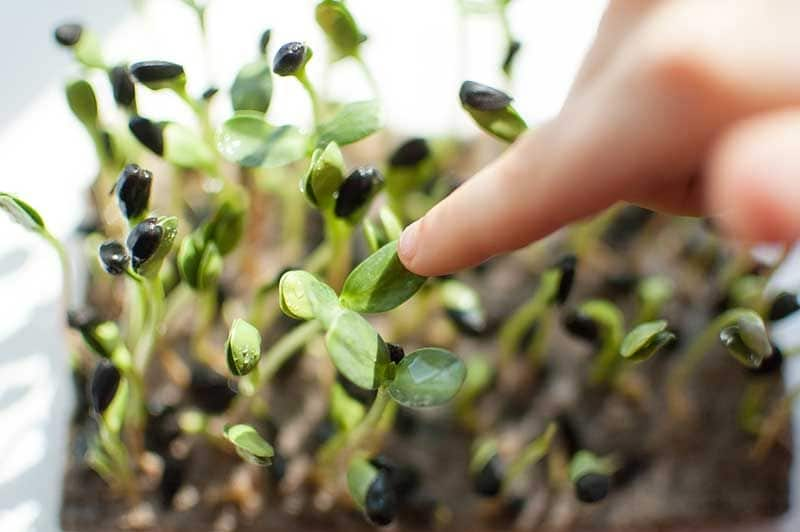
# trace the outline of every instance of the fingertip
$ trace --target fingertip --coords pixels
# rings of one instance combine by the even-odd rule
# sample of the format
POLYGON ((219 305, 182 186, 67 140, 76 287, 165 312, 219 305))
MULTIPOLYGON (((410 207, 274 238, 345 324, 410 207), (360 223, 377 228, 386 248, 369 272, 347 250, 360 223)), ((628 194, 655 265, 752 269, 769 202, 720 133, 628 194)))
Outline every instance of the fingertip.
POLYGON ((398 256, 401 262, 410 271, 420 274, 414 267, 414 258, 416 254, 417 242, 417 234, 420 222, 419 220, 405 228, 400 237, 398 244, 398 256))
POLYGON ((709 210, 720 223, 725 232, 738 239, 750 242, 790 242, 800 237, 800 211, 797 207, 800 203, 800 139, 796 134, 800 126, 800 113, 795 111, 777 113, 750 120, 739 125, 723 136, 712 152, 709 163, 709 195, 708 200, 709 210))

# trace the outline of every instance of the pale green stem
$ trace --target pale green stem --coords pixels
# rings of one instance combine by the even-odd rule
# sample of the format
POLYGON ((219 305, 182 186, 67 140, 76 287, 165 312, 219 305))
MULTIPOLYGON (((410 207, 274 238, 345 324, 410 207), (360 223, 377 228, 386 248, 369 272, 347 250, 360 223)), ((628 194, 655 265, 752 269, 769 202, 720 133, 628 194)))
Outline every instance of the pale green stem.
MULTIPOLYGON (((499 333, 501 352, 501 361, 506 362, 517 350, 522 337, 530 326, 548 310, 551 303, 557 292, 560 279, 560 271, 551 268, 543 273, 538 287, 532 298, 517 310, 505 323, 499 333)), ((536 354, 531 353, 531 359, 541 358, 536 354)))
POLYGON ((315 130, 318 129, 321 124, 322 116, 320 103, 316 91, 308 78, 304 66, 294 75, 307 92, 311 103, 315 130))
POLYGON ((545 457, 549 451, 553 437, 555 436, 557 429, 555 423, 550 423, 543 434, 538 437, 525 447, 518 457, 509 465, 504 476, 502 486, 502 491, 506 492, 516 479, 528 469, 533 466, 545 457))
POLYGON ((57 253, 61 267, 62 277, 63 305, 68 310, 73 303, 72 269, 68 253, 62 243, 48 231, 46 229, 41 233, 44 238, 53 248, 57 253))
POLYGON ((254 386, 258 388, 268 383, 281 367, 296 353, 316 336, 323 328, 322 324, 316 320, 312 320, 295 327, 285 335, 276 343, 262 356, 258 369, 258 378, 254 386))
POLYGON ((324 450, 324 454, 320 454, 320 462, 324 464, 329 464, 337 454, 341 453, 346 459, 359 450, 369 436, 376 432, 386 410, 391 403, 391 398, 386 387, 382 386, 378 388, 376 396, 372 404, 366 414, 358 424, 341 439, 337 441, 332 445, 324 450))

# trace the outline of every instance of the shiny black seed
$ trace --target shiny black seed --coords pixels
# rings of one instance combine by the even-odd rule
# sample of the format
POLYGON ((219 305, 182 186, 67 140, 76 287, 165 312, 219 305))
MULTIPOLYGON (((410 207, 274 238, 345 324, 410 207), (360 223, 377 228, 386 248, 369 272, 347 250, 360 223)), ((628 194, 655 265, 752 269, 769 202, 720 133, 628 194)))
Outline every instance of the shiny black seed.
POLYGON ((93 408, 96 413, 101 414, 106 410, 114 398, 121 378, 120 373, 113 363, 107 360, 101 360, 93 374, 90 386, 90 395, 93 408))
POLYGON ((133 269, 138 271, 139 267, 153 256, 156 252, 161 242, 163 235, 163 228, 158 225, 156 217, 148 218, 136 225, 130 233, 127 239, 127 246, 131 253, 133 269))
POLYGON ((270 41, 271 35, 271 29, 266 29, 261 35, 259 42, 259 52, 262 54, 266 54, 268 45, 270 41))
POLYGON ((307 48, 304 43, 298 42, 292 42, 282 45, 274 57, 273 66, 273 72, 281 76, 287 76, 295 74, 304 64, 306 60, 307 48))
POLYGON ((142 83, 166 82, 177 78, 183 74, 184 70, 182 66, 178 64, 166 61, 156 60, 138 62, 133 64, 130 68, 131 73, 135 79, 142 83))
POLYGON ((206 413, 215 414, 219 414, 225 412, 233 399, 236 397, 237 393, 225 377, 217 373, 208 367, 199 365, 192 368, 189 392, 190 399, 193 404, 206 413))
POLYGON ((106 272, 112 275, 122 275, 126 270, 130 260, 127 250, 122 244, 116 241, 107 241, 99 246, 99 256, 101 264, 106 272))
POLYGON ((334 209, 336 216, 341 217, 347 217, 363 207, 371 197, 375 187, 382 183, 383 178, 379 171, 373 167, 360 167, 353 171, 344 181, 339 188, 334 209))
POLYGON ((620 249, 624 247, 635 237, 644 226, 655 214, 653 211, 640 207, 632 205, 627 205, 620 212, 613 220, 603 235, 603 239, 607 244, 616 249, 620 249))
POLYGON ((588 503, 595 503, 605 498, 609 492, 610 486, 610 479, 608 475, 597 473, 586 473, 575 481, 575 490, 576 496, 581 502, 588 503))
POLYGON ((557 304, 561 304, 565 303, 570 293, 574 283, 577 261, 577 257, 572 253, 561 258, 555 266, 561 270, 561 277, 557 293, 555 297, 555 301, 557 304))
POLYGON ((467 335, 475 337, 481 336, 487 330, 487 324, 485 318, 480 312, 474 311, 467 311, 448 309, 446 311, 447 315, 460 331, 467 335))
POLYGON ((504 467, 499 457, 496 453, 473 478, 473 489, 479 495, 485 497, 493 497, 498 495, 501 489, 504 473, 504 467))
POLYGON ((577 311, 571 311, 564 317, 563 322, 564 327, 571 335, 592 342, 598 341, 599 331, 597 325, 594 320, 584 314, 577 311))
POLYGON ((516 56, 521 48, 521 43, 516 40, 512 40, 509 44, 506 53, 502 66, 502 70, 509 76, 513 67, 514 60, 516 56))
POLYGON ((400 145, 390 157, 389 162, 391 166, 400 167, 410 167, 415 166, 430 156, 430 149, 427 141, 423 138, 413 138, 400 145))
POLYGON ((128 107, 132 105, 135 100, 135 87, 128 68, 123 65, 112 67, 109 73, 109 78, 112 88, 113 97, 117 104, 124 107, 128 107))
POLYGON ((492 87, 471 81, 466 81, 462 83, 459 94, 460 99, 463 106, 472 108, 479 111, 495 111, 503 109, 512 101, 511 97, 505 93, 492 87))
POLYGON ((180 460, 167 456, 164 460, 164 467, 160 484, 159 485, 159 492, 163 509, 170 509, 175 496, 183 485, 186 474, 186 464, 184 460, 180 460))
POLYGON ((133 116, 129 122, 129 129, 136 139, 143 145, 159 156, 163 155, 164 149, 163 128, 161 125, 141 116, 133 116))
POLYGON ((201 98, 206 101, 210 100, 219 92, 219 88, 214 86, 210 86, 202 93, 201 98))
POLYGON ((386 344, 389 352, 389 356, 391 361, 395 363, 399 363, 403 359, 405 355, 404 349, 399 345, 387 342, 386 344))
POLYGON ((748 372, 754 375, 771 375, 779 372, 782 368, 784 357, 779 347, 772 343, 772 355, 763 360, 760 366, 756 368, 746 367, 748 372))
POLYGON ((277 484, 284 478, 287 468, 287 460, 281 453, 276 450, 274 456, 272 457, 270 466, 267 471, 272 482, 277 484))
POLYGON ((416 468, 410 465, 400 464, 396 463, 384 455, 378 455, 370 460, 371 464, 378 469, 386 473, 390 484, 395 495, 401 504, 415 492, 420 487, 420 475, 416 468))
POLYGON ((83 32, 83 28, 82 25, 73 23, 58 25, 54 32, 54 37, 57 42, 63 46, 71 47, 77 44, 83 32))
POLYGON ((796 312, 800 307, 797 294, 789 292, 781 292, 774 298, 769 311, 768 317, 770 321, 775 321, 780 320, 796 312))
POLYGON ((366 515, 372 523, 381 526, 385 526, 389 524, 394 520, 397 510, 397 504, 396 495, 393 490, 387 474, 379 470, 375 478, 370 485, 366 493, 364 505, 366 515))
POLYGON ((145 448, 155 453, 162 454, 166 453, 172 443, 181 433, 178 422, 177 411, 175 407, 170 405, 149 405, 144 434, 144 442, 145 448))
POLYGON ((119 206, 124 216, 129 219, 136 218, 145 213, 148 207, 153 177, 151 172, 142 168, 135 164, 129 164, 121 172, 115 185, 116 189, 119 206))

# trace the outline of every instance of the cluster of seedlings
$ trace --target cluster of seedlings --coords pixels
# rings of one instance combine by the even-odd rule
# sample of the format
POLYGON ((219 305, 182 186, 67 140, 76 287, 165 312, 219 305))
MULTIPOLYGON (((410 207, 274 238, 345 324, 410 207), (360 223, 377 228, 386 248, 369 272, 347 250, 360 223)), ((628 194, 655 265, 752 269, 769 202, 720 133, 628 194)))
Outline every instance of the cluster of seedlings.
MULTIPOLYGON (((648 401, 641 363, 659 353, 670 362, 659 373, 668 417, 678 425, 692 418, 694 406, 690 383, 705 355, 720 344, 753 374, 739 406, 741 430, 756 436, 756 452, 764 456, 782 436, 796 392, 789 391, 770 414, 761 373, 779 374, 784 355, 770 342, 767 323, 785 318, 800 307, 796 294, 766 292, 766 280, 779 263, 759 264, 747 250, 731 251, 702 223, 682 219, 653 230, 653 213, 621 205, 565 230, 514 259, 498 260, 464 275, 427 279, 405 270, 396 253, 401 229, 449 193, 470 147, 454 138, 395 140, 389 154, 370 141, 344 149, 383 128, 377 87, 360 52, 367 38, 342 0, 321 0, 314 14, 336 60, 356 61, 375 92, 374 100, 341 103, 318 93, 305 68, 314 55, 307 42, 288 42, 271 54, 269 29, 259 39, 257 59, 244 65, 227 93, 234 113, 218 125, 211 120, 210 105, 224 93, 213 87, 196 96, 189 92, 183 66, 158 59, 118 65, 107 61, 96 36, 76 23, 57 27, 54 39, 73 54, 83 76, 66 84, 66 101, 96 147, 100 170, 92 189, 93 217, 82 227, 90 282, 86 297, 75 298, 67 254, 35 209, 15 195, 0 192, 0 206, 17 222, 52 243, 62 259, 73 365, 79 389, 90 401, 79 406, 74 425, 85 461, 131 509, 159 497, 165 510, 187 509, 190 457, 197 447, 223 456, 236 452, 248 465, 205 502, 236 505, 245 516, 261 509, 260 490, 276 498, 297 499, 323 513, 359 509, 374 526, 405 519, 446 527, 456 510, 427 492, 421 478, 435 485, 437 471, 424 475, 402 455, 386 455, 387 442, 420 422, 413 409, 436 407, 432 422, 468 441, 468 463, 436 464, 483 499, 481 516, 521 512, 530 480, 547 472, 549 490, 569 488, 578 506, 600 503, 630 474, 630 462, 612 449, 589 449, 565 406, 528 417, 512 446, 503 438, 512 417, 502 413, 547 384, 559 363, 559 335, 593 353, 587 364, 572 369, 573 381, 594 398, 619 397, 635 405, 648 401), (314 123, 307 125, 269 123, 274 75, 295 78, 308 97, 314 123), (644 274, 608 266, 631 262, 642 232, 679 243, 680 267, 644 274), (141 91, 171 92, 195 114, 195 127, 143 115, 136 101, 141 91), (699 324, 702 310, 684 311, 682 295, 700 285, 721 296, 704 331, 667 322, 670 307, 699 324), (485 300, 492 280, 507 275, 524 274, 514 295, 495 312, 485 300), (117 109, 100 111, 95 94, 98 73, 107 77, 117 109), (372 160, 372 165, 347 166, 350 158, 372 160), (258 467, 268 467, 267 481, 253 475, 258 467)), ((511 143, 528 128, 505 91, 467 80, 457 93, 463 107, 481 130, 503 143, 511 143)), ((507 0, 494 2, 460 1, 463 12, 490 11, 499 15, 508 43, 501 69, 509 76, 520 44, 508 31, 507 0)), ((205 6, 186 0, 204 27, 205 6)), ((130 514, 126 526, 139 526, 130 514)))

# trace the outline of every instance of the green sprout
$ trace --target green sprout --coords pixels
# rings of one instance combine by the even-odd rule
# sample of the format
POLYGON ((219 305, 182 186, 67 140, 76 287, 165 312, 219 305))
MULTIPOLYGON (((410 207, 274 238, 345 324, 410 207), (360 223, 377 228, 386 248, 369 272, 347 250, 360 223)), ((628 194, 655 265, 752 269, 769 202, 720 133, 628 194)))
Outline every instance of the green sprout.
POLYGON ((500 90, 472 81, 465 81, 461 86, 459 94, 462 106, 482 129, 501 140, 512 143, 516 138, 527 130, 527 125, 511 104, 512 98, 500 90))

